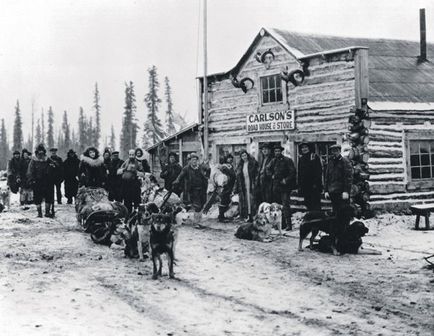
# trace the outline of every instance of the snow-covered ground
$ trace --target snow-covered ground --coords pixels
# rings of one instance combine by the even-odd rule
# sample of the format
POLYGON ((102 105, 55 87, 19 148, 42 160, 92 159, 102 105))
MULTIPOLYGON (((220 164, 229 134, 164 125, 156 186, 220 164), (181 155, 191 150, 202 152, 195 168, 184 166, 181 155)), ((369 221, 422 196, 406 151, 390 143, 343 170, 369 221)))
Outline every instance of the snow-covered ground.
MULTIPOLYGON (((364 239, 364 246, 380 250, 383 255, 346 255, 338 257, 310 251, 298 252, 298 230, 282 237, 274 236, 273 242, 265 243, 239 240, 233 236, 237 223, 220 224, 213 220, 205 220, 201 228, 186 226, 180 229, 175 270, 177 279, 169 280, 165 264, 162 278, 156 281, 151 280, 151 261, 141 262, 124 258, 123 251, 96 245, 77 225, 73 207, 66 205, 58 206, 56 219, 37 219, 34 208, 22 212, 15 203, 10 212, 0 213, 0 315, 1 335, 267 335, 434 335, 434 272, 425 268, 424 256, 434 253, 434 231, 413 231, 414 218, 410 216, 382 215, 367 222, 371 233, 364 239)), ((295 214, 296 225, 300 220, 300 214, 295 214)))

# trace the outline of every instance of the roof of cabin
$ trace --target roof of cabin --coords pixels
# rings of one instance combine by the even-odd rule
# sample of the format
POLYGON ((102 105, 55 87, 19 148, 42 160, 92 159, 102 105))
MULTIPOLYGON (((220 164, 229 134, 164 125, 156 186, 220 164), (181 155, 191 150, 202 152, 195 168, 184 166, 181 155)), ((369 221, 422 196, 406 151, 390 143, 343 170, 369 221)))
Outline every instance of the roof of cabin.
MULTIPOLYGON (((427 62, 418 63, 418 57, 420 53, 420 42, 406 40, 384 39, 355 38, 305 34, 286 31, 272 28, 268 29, 264 28, 264 32, 272 37, 297 59, 307 55, 339 49, 354 47, 367 47, 369 56, 368 64, 369 68, 369 101, 408 102, 418 103, 423 102, 434 102, 434 43, 427 43, 427 62)), ((262 36, 259 32, 247 51, 242 57, 236 66, 226 74, 237 72, 251 54, 262 36)))
POLYGON ((196 122, 196 123, 191 124, 181 129, 177 132, 176 133, 169 136, 168 136, 157 143, 145 149, 148 153, 149 152, 157 148, 160 144, 168 141, 181 136, 191 131, 195 131, 201 124, 196 122))

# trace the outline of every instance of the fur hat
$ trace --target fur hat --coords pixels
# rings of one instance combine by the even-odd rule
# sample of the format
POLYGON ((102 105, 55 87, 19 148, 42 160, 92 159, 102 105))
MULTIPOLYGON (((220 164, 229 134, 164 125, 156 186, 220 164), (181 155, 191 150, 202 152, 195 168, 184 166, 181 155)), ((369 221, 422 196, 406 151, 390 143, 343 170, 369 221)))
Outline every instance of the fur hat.
POLYGON ((43 144, 39 144, 36 148, 35 150, 35 154, 39 154, 37 153, 42 151, 45 155, 46 154, 46 150, 43 144))
POLYGON ((337 144, 335 144, 329 147, 329 149, 330 151, 334 149, 336 149, 341 150, 341 146, 337 144))
POLYGON ((196 153, 191 153, 190 156, 190 158, 195 158, 199 159, 199 155, 196 153))
POLYGON ((267 148, 271 150, 272 148, 271 144, 267 143, 263 143, 260 147, 261 150, 265 148, 267 148))
POLYGON ((51 149, 50 147, 50 152, 56 152, 59 150, 57 148, 53 147, 51 149))
POLYGON ((21 153, 17 150, 16 149, 13 153, 13 155, 20 155, 21 153))

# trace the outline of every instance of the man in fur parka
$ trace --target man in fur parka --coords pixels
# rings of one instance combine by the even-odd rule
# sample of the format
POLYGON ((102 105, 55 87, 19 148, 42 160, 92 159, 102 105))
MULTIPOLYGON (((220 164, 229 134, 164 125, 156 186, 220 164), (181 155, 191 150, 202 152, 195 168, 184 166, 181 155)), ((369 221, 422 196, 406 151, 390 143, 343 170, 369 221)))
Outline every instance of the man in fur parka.
POLYGON ((37 205, 38 217, 42 217, 42 201, 45 200, 45 217, 54 217, 54 186, 55 182, 53 177, 56 166, 55 162, 46 156, 46 148, 41 144, 36 147, 35 155, 30 162, 27 173, 27 178, 33 190, 34 203, 37 205))
POLYGON ((103 160, 100 156, 99 151, 94 147, 90 147, 85 150, 85 152, 81 155, 80 160, 81 160, 79 168, 79 178, 80 186, 91 187, 100 187, 104 188, 106 183, 106 171, 103 160))

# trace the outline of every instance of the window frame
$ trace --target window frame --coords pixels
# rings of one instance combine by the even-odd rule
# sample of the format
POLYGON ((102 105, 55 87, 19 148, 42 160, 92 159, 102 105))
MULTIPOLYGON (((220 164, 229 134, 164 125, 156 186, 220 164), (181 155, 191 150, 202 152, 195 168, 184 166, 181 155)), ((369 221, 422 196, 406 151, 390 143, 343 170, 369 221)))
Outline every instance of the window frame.
MULTIPOLYGON (((411 160, 410 141, 434 141, 434 131, 428 130, 405 130, 405 165, 407 181, 407 190, 426 189, 430 189, 434 187, 434 175, 432 178, 416 179, 412 178, 411 169, 411 160)), ((422 165, 418 166, 421 167, 422 165)))
MULTIPOLYGON (((279 104, 283 104, 285 101, 285 93, 286 89, 285 88, 282 80, 279 73, 274 73, 276 74, 269 74, 262 76, 259 77, 260 87, 260 98, 261 106, 267 106, 279 104), (274 90, 275 92, 276 100, 277 98, 277 88, 278 83, 280 86, 280 92, 281 100, 280 100, 264 102, 263 98, 264 96, 264 90, 268 90, 268 96, 270 99, 270 91, 274 90), (276 87, 273 89, 264 89, 263 83, 263 79, 268 79, 273 77, 277 80, 275 81, 276 87)), ((269 84, 269 80, 267 80, 268 85, 269 84)))

